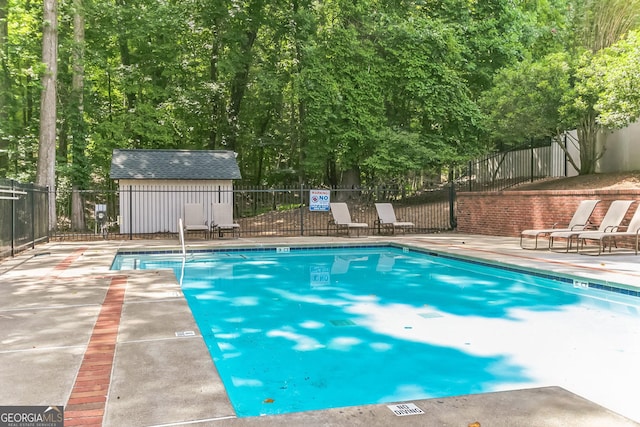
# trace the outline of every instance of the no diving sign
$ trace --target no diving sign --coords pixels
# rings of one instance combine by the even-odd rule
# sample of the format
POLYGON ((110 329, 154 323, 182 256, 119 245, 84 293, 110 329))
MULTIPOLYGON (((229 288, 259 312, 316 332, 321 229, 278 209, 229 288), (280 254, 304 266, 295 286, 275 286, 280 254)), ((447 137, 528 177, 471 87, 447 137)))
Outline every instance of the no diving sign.
POLYGON ((325 190, 311 189, 310 192, 310 201, 309 205, 310 211, 330 211, 330 190, 325 190))
POLYGON ((390 410, 397 416, 404 416, 413 415, 424 414, 424 411, 423 411, 413 403, 405 403, 403 404, 387 405, 390 410))

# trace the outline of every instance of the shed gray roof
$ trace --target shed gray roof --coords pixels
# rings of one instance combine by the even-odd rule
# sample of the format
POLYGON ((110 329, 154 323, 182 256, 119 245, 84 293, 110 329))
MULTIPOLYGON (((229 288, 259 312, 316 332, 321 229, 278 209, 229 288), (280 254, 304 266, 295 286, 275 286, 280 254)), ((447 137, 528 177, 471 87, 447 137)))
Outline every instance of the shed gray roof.
POLYGON ((242 179, 234 151, 214 150, 171 150, 161 149, 157 150, 113 149, 110 173, 110 178, 115 179, 173 179, 196 180, 225 180, 242 179))

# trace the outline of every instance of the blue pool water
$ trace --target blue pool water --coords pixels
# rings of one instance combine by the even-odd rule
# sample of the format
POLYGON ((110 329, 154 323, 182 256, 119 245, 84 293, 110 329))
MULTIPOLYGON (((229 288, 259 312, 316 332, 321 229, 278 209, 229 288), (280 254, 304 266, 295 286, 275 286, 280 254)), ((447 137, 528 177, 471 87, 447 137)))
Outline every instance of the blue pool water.
MULTIPOLYGON (((113 269, 148 269, 171 268, 181 280, 183 291, 238 416, 257 416, 365 404, 392 402, 559 384, 555 375, 564 376, 576 365, 575 357, 593 349, 593 337, 576 338, 575 328, 597 328, 610 321, 639 323, 640 298, 600 290, 584 289, 582 285, 450 258, 385 246, 377 247, 289 250, 239 250, 190 255, 185 263, 174 255, 126 255, 117 257, 113 269), (573 342, 565 349, 568 335, 573 342)), ((568 387, 580 387, 580 380, 567 379, 568 387)))

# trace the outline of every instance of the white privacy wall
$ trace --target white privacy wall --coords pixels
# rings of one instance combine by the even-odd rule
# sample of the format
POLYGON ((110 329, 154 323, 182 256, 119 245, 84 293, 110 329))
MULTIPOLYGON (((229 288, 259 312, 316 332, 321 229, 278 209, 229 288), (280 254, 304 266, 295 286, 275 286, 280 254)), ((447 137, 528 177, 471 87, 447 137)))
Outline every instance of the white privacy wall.
POLYGON ((203 207, 204 218, 210 223, 212 215, 212 203, 228 203, 231 209, 233 202, 233 185, 231 180, 205 180, 201 181, 195 180, 119 180, 119 218, 120 232, 137 234, 146 233, 176 233, 178 229, 178 219, 184 216, 184 204, 189 203, 201 203, 203 207))
POLYGON ((625 172, 640 171, 640 122, 637 122, 623 129, 609 132, 604 136, 600 138, 600 143, 604 145, 605 149, 603 157, 598 161, 597 168, 597 172, 602 173, 625 172))

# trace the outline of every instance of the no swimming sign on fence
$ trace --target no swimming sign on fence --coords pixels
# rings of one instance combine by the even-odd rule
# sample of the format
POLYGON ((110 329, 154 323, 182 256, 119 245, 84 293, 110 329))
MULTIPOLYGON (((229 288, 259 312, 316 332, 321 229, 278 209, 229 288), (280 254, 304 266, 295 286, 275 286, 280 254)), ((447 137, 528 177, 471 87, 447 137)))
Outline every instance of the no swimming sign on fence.
POLYGON ((310 211, 330 211, 330 190, 324 190, 310 189, 310 200, 309 207, 310 211))

